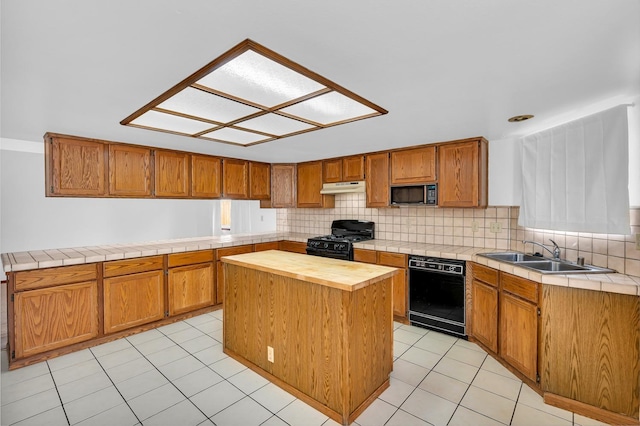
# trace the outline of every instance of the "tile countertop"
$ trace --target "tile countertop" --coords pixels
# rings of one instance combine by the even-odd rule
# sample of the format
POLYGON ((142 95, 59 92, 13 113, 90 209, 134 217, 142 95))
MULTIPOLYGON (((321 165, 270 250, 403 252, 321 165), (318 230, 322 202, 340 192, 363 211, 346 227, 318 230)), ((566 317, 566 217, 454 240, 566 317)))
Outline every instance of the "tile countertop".
MULTIPOLYGON (((318 235, 299 233, 266 233, 264 234, 244 234, 228 236, 208 237, 155 241, 136 244, 106 245, 99 246, 6 253, 1 254, 4 272, 18 271, 97 262, 217 248, 284 240, 303 242, 318 235)), ((414 243, 378 239, 354 244, 355 248, 473 261, 502 271, 545 284, 640 296, 640 277, 616 273, 612 274, 593 273, 585 274, 548 275, 476 255, 480 253, 493 252, 502 250, 461 246, 414 243)))

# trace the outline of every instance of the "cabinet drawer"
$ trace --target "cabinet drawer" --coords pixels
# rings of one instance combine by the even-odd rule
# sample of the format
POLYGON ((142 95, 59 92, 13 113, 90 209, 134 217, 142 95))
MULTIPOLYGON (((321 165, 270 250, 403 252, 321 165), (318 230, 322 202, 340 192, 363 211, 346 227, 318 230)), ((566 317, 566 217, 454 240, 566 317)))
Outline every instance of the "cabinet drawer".
POLYGON ((174 267, 209 262, 213 261, 213 250, 204 250, 200 251, 170 254, 168 257, 168 267, 174 267))
POLYGON ((491 285, 498 288, 498 277, 499 271, 473 262, 473 274, 474 278, 478 280, 491 285))
POLYGON ((249 253, 253 252, 253 245, 243 245, 239 246, 217 249, 216 252, 216 260, 220 260, 222 257, 227 256, 249 253))
POLYGON ((280 250, 297 253, 306 254, 306 243, 301 242, 289 241, 281 241, 279 244, 280 250))
POLYGON ((97 280, 97 264, 85 264, 83 265, 66 266, 55 268, 40 269, 15 273, 15 291, 27 290, 85 281, 97 280))
POLYGON ((272 242, 258 243, 254 244, 254 251, 256 252, 260 251, 273 250, 278 250, 279 248, 279 242, 276 241, 272 242))
POLYGON ((513 294, 537 304, 538 302, 538 283, 506 273, 500 273, 500 279, 502 290, 513 294))
POLYGON ((377 263, 377 258, 376 251, 372 250, 362 249, 354 249, 354 261, 375 264, 377 263))
POLYGON ((407 268, 407 257, 405 254, 382 252, 377 252, 377 263, 381 265, 402 268, 407 268))
POLYGON ((157 256, 145 257, 123 260, 108 262, 104 263, 104 273, 103 275, 105 278, 143 272, 163 269, 163 256, 159 255, 157 256))

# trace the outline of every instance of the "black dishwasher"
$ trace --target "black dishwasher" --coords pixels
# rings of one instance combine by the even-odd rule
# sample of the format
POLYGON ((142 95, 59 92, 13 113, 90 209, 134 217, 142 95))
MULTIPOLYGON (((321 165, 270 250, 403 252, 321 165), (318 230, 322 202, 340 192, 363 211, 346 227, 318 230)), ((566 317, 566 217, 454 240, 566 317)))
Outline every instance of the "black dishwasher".
POLYGON ((465 261, 412 255, 409 259, 409 319, 412 324, 459 336, 466 337, 465 294, 465 261))

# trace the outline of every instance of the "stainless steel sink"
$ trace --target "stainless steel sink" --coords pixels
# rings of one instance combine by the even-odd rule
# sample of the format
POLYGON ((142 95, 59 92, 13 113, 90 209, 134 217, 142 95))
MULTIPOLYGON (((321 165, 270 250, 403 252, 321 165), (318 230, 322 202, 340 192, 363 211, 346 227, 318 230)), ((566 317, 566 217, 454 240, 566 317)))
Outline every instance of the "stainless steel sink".
POLYGON ((528 255, 523 253, 515 252, 501 252, 499 253, 484 253, 479 255, 494 259, 509 262, 535 261, 542 260, 541 256, 528 255))
POLYGON ((477 255, 489 258, 510 263, 514 265, 530 269, 545 274, 594 273, 615 273, 615 270, 588 265, 579 265, 559 260, 548 259, 543 257, 524 254, 517 252, 500 252, 496 253, 482 253, 477 255))

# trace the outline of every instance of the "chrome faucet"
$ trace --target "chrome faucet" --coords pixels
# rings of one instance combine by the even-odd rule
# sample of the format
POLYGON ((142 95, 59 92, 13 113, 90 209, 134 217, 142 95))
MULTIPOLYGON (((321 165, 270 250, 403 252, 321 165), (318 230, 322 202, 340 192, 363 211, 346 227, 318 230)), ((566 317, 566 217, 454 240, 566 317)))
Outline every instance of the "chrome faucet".
POLYGON ((555 241, 551 239, 549 239, 553 245, 554 246, 553 250, 549 249, 548 247, 543 244, 533 241, 527 240, 523 240, 523 244, 529 243, 540 246, 551 254, 552 254, 554 260, 560 260, 560 254, 561 252, 559 247, 555 241))

